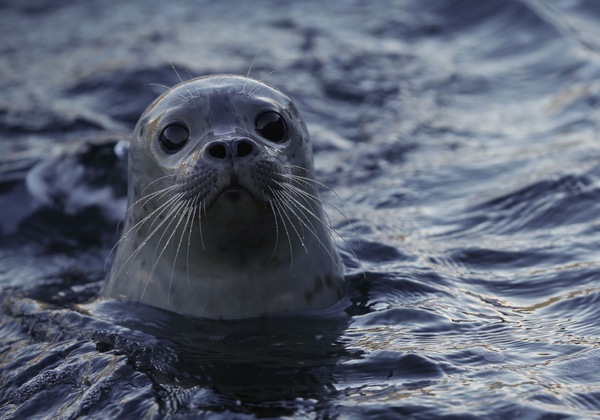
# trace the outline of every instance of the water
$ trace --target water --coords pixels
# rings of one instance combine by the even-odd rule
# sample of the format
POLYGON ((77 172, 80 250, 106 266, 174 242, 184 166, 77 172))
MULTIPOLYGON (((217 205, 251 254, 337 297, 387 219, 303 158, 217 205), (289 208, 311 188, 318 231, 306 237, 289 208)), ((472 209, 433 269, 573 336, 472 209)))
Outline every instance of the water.
POLYGON ((0 189, 0 323, 0 416, 4 418, 147 417, 285 417, 544 418, 595 417, 600 411, 600 155, 598 133, 600 86, 600 7, 595 1, 474 1, 284 2, 112 2, 99 0, 84 2, 8 1, 1 6, 0 189), (331 220, 345 240, 339 243, 347 268, 348 297, 335 307, 317 315, 225 322, 190 319, 141 305, 97 299, 123 202, 125 169, 112 147, 127 137, 142 110, 162 89, 154 84, 174 85, 181 78, 219 72, 248 73, 291 94, 307 121, 315 143, 317 176, 338 194, 323 190, 331 220))

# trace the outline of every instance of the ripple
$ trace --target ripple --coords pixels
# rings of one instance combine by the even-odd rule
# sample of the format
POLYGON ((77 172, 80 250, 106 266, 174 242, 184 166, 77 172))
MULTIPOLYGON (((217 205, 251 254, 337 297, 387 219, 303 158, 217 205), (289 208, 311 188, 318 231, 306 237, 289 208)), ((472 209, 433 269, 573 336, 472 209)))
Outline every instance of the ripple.
POLYGON ((1 38, 0 163, 0 417, 131 418, 159 417, 416 418, 589 418, 599 412, 598 371, 600 165, 598 144, 599 6, 592 1, 543 1, 387 0, 369 3, 346 0, 329 4, 312 0, 276 7, 270 2, 189 5, 183 2, 140 1, 121 3, 98 0, 88 4, 3 3, 0 20, 7 35, 1 38), (347 239, 339 244, 347 269, 347 297, 334 307, 317 313, 226 322, 193 319, 135 303, 96 299, 105 275, 106 256, 114 243, 119 200, 124 195, 124 168, 113 152, 114 143, 127 138, 141 111, 168 85, 213 72, 236 72, 264 80, 292 95, 313 134, 317 178, 337 191, 343 204, 332 198, 331 221, 347 239))

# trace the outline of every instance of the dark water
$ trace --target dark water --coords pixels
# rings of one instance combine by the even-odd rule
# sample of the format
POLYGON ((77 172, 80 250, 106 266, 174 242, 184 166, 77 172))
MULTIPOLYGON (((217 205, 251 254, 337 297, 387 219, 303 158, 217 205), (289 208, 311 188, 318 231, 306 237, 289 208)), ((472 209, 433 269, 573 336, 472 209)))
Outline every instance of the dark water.
POLYGON ((288 2, 30 1, 0 2, 0 290, 0 417, 5 418, 282 417, 335 418, 371 417, 458 418, 590 418, 600 414, 600 105, 600 3, 590 0, 525 1, 485 0, 288 2), (340 241, 347 269, 348 299, 319 315, 229 322, 194 320, 140 305, 96 299, 123 206, 124 167, 112 147, 127 136, 144 107, 167 85, 195 76, 219 72, 247 73, 252 64, 251 75, 290 93, 308 122, 317 151, 318 178, 337 192, 323 191, 332 221, 346 242, 340 241))

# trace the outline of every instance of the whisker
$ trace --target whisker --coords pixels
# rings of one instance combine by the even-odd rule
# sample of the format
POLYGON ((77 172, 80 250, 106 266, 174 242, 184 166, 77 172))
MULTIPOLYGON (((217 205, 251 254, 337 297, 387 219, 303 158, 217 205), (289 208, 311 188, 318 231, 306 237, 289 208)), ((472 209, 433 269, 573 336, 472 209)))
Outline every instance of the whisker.
MULTIPOLYGON (((278 158, 280 151, 271 146, 267 146, 265 150, 268 158, 290 172, 283 171, 278 174, 291 182, 286 183, 273 180, 278 187, 287 191, 295 197, 293 201, 296 208, 301 207, 304 211, 308 211, 312 218, 320 223, 330 232, 344 243, 358 262, 363 272, 362 265, 356 254, 345 238, 336 230, 335 230, 327 212, 323 212, 321 217, 311 210, 314 204, 321 206, 327 206, 333 209, 345 219, 355 233, 356 229, 350 220, 340 208, 319 196, 317 187, 321 187, 333 193, 338 200, 342 201, 337 192, 328 186, 314 179, 313 175, 311 171, 301 166, 281 162, 278 158), (307 174, 307 176, 298 175, 298 172, 307 174), (305 190, 309 187, 314 193, 305 190), (322 217, 326 218, 327 222, 322 220, 322 217), (301 201, 306 204, 302 205, 301 201)), ((274 189, 270 188, 273 194, 274 189)), ((283 200, 279 197, 278 201, 283 200)), ((312 222, 311 225, 314 229, 312 222)))
POLYGON ((290 223, 291 226, 299 240, 301 245, 304 249, 307 254, 309 253, 305 243, 305 238, 302 234, 301 236, 300 233, 296 227, 286 209, 294 213, 293 210, 279 194, 278 192, 274 191, 274 194, 279 197, 279 202, 283 207, 279 208, 290 223))
POLYGON ((150 199, 154 198, 155 196, 174 188, 174 186, 169 186, 165 188, 152 193, 146 196, 144 196, 139 199, 128 207, 123 214, 123 215, 119 220, 117 226, 117 232, 120 228, 120 225, 124 220, 129 212, 138 204, 142 206, 147 203, 150 199), (142 200, 147 200, 142 204, 141 205, 142 200))
MULTIPOLYGON (((184 82, 184 81, 177 70, 172 62, 169 63, 175 73, 181 84, 185 83, 184 82)), ((195 99, 194 98, 194 96, 191 91, 190 91, 188 86, 186 86, 186 91, 187 91, 189 95, 189 99, 188 103, 191 104, 191 100, 195 99)))
MULTIPOLYGON (((171 275, 170 279, 167 299, 167 303, 170 304, 170 294, 176 265, 181 247, 190 218, 193 208, 193 201, 186 200, 186 205, 181 212, 180 219, 175 227, 173 231, 173 235, 177 230, 181 222, 185 218, 185 223, 182 228, 182 232, 176 250, 175 256, 172 265, 171 275)), ((189 282, 189 270, 188 272, 188 284, 189 282)), ((186 269, 188 268, 186 265, 186 269)), ((189 258, 189 251, 188 256, 189 258)))
MULTIPOLYGON (((186 203, 184 201, 180 200, 172 207, 161 224, 162 225, 165 221, 169 221, 162 234, 158 240, 154 255, 154 263, 149 274, 144 288, 141 295, 140 299, 143 299, 148 286, 152 278, 154 271, 167 248, 171 240, 175 234, 178 226, 181 222, 182 218, 180 217, 174 229, 172 229, 170 234, 165 243, 160 253, 157 258, 157 253, 160 246, 161 242, 172 223, 175 221, 175 215, 178 214, 182 207, 184 207, 186 203)), ((169 288, 168 295, 170 292, 170 284, 169 288)), ((158 225, 157 229, 161 227, 158 225)))
MULTIPOLYGON (((274 204, 273 201, 269 201, 270 207, 273 214, 274 219, 275 223, 276 238, 274 247, 273 252, 267 264, 271 262, 275 255, 278 247, 279 241, 279 224, 277 215, 274 208, 274 204)), ((265 194, 264 190, 262 194, 265 194)))
MULTIPOLYGON (((337 268, 340 269, 339 260, 329 251, 329 247, 322 241, 311 222, 307 222, 308 218, 307 214, 299 210, 299 212, 295 211, 291 206, 295 204, 292 197, 286 196, 287 200, 283 200, 285 206, 289 209, 292 214, 296 216, 300 223, 306 226, 309 231, 328 255, 337 268), (309 223, 312 227, 312 229, 308 225, 309 223), (301 215, 305 217, 303 219, 301 215)), ((308 211, 308 215, 312 216, 327 228, 332 229, 320 220, 320 218, 311 211, 308 211)), ((308 254, 308 249, 305 248, 308 254)))
MULTIPOLYGON (((191 204, 191 211, 189 216, 190 226, 188 230, 188 238, 186 262, 186 266, 187 282, 189 288, 189 284, 190 286, 189 262, 191 243, 192 231, 193 233, 194 216, 197 210, 198 210, 197 205, 200 199, 198 195, 193 200, 191 204)), ((186 226, 187 228, 187 221, 186 226)), ((202 234, 201 237, 202 239, 202 234)))
MULTIPOLYGON (((356 234, 356 230, 352 222, 345 214, 342 210, 335 205, 328 201, 323 199, 317 194, 311 194, 307 192, 302 189, 288 183, 287 186, 294 188, 297 193, 300 194, 314 202, 331 208, 335 210, 338 214, 342 216, 345 220, 352 228, 356 234)), ((330 189, 336 196, 341 201, 341 199, 334 190, 330 189)), ((326 217, 331 225, 331 221, 325 212, 326 217)))
MULTIPOLYGON (((290 272, 292 272, 293 266, 293 246, 292 246, 290 234, 286 224, 285 221, 282 216, 280 207, 276 205, 271 206, 277 213, 278 214, 284 228, 288 242, 290 253, 290 272)), ((270 186, 269 188, 270 188, 272 193, 274 193, 270 186)))
MULTIPOLYGON (((244 83, 240 92, 240 94, 246 93, 245 92, 246 85, 248 80, 250 80, 250 74, 253 66, 258 55, 261 51, 263 47, 259 47, 254 56, 251 62, 246 75, 244 83)), ((250 95, 250 93, 247 94, 250 95)))
MULTIPOLYGON (((140 245, 136 248, 122 265, 121 267, 114 277, 118 277, 128 264, 130 264, 137 256, 141 250, 160 228, 168 219, 164 219, 149 235, 147 235, 140 245)), ((143 223, 144 223, 154 216, 154 214, 156 219, 167 210, 177 204, 178 197, 176 196, 171 198, 164 203, 157 209, 139 222, 132 228, 127 232, 130 232, 137 227, 139 231, 139 229, 143 223), (156 212, 160 212, 159 213, 155 215, 156 212)), ((121 240, 125 239, 127 237, 125 235, 121 240)))
MULTIPOLYGON (((166 217, 154 228, 152 228, 154 224, 156 219, 160 218, 166 211, 168 215, 172 214, 173 209, 177 204, 177 200, 174 196, 162 207, 159 213, 155 216, 153 221, 149 228, 151 231, 142 242, 132 253, 124 265, 137 256, 141 250, 148 242, 169 219, 166 217)), ((147 216, 144 220, 145 223, 151 216, 147 216)))
POLYGON ((185 71, 189 77, 188 81, 194 79, 194 77, 189 70, 185 69, 185 71))
MULTIPOLYGON (((116 249, 121 242, 126 239, 129 234, 135 229, 138 228, 150 218, 157 212, 161 210, 164 206, 168 205, 168 202, 164 203, 137 223, 125 233, 121 235, 121 237, 111 249, 109 253, 105 262, 105 272, 107 268, 108 260, 112 254, 116 249)), ((150 199, 155 198, 160 194, 165 195, 173 189, 177 187, 173 186, 164 190, 157 191, 156 193, 151 194, 150 199)), ((126 217, 127 213, 136 205, 143 199, 140 199, 126 210, 125 214, 122 219, 126 217)))
MULTIPOLYGON (((285 198, 292 201, 295 206, 303 213, 301 214, 307 213, 311 215, 315 219, 328 228, 330 228, 330 224, 325 223, 315 214, 315 210, 307 207, 311 204, 304 196, 294 197, 295 191, 291 188, 287 188, 288 186, 284 184, 283 186, 285 193, 285 198), (304 201, 307 206, 303 205, 300 200, 304 201)), ((310 223, 314 229, 314 226, 307 217, 306 221, 310 223)))
POLYGON ((272 70, 263 76, 253 88, 248 92, 248 96, 252 96, 253 94, 257 92, 262 88, 263 88, 264 79, 274 73, 277 70, 272 70))
MULTIPOLYGON (((332 193, 336 196, 338 200, 342 201, 342 200, 335 190, 325 184, 315 180, 315 179, 294 174, 285 174, 281 174, 281 175, 291 180, 299 183, 302 182, 306 185, 308 185, 315 189, 315 185, 319 186, 327 190, 332 193)), ((286 167, 290 167, 290 165, 285 165, 286 167)), ((295 167, 292 164, 291 167, 295 167)))
MULTIPOLYGON (((303 197, 304 201, 311 207, 307 200, 310 200, 319 206, 322 203, 331 206, 342 215, 354 230, 356 234, 356 230, 351 221, 347 218, 343 212, 333 205, 317 196, 312 195, 301 189, 292 185, 282 183, 275 181, 278 185, 291 194, 295 194, 298 197, 303 197)), ((320 223, 334 235, 342 241, 346 246, 357 261, 365 277, 366 275, 363 267, 358 257, 346 239, 337 230, 333 228, 331 221, 326 212, 322 212, 327 219, 327 223, 322 220, 316 213, 305 207, 295 198, 295 203, 303 207, 312 218, 320 223)))
MULTIPOLYGON (((322 199, 315 190, 315 193, 311 193, 306 191, 302 188, 300 188, 288 183, 282 183, 278 181, 274 180, 275 183, 279 185, 283 189, 289 191, 297 196, 298 198, 303 200, 308 206, 312 208, 312 204, 316 204, 320 206, 324 205, 331 205, 327 201, 322 199)), ((331 226, 332 224, 330 219, 326 212, 323 213, 327 219, 327 223, 331 226)))
POLYGON ((198 207, 198 218, 199 230, 200 238, 203 250, 207 250, 206 249, 203 237, 202 228, 202 207, 204 207, 205 216, 206 214, 205 200, 201 200, 198 207))
POLYGON ((170 65, 172 69, 176 75, 180 82, 181 83, 183 83, 184 82, 179 73, 176 69, 173 63, 171 62, 169 62, 170 65))
MULTIPOLYGON (((158 261, 157 256, 158 250, 160 243, 169 230, 172 234, 177 227, 179 222, 178 222, 173 230, 170 229, 171 226, 176 220, 174 216, 178 214, 182 208, 186 206, 185 200, 181 200, 173 205, 170 210, 170 212, 166 215, 164 220, 168 221, 168 223, 163 231, 163 232, 158 240, 157 246, 154 253, 153 259, 158 261)), ((164 248, 168 245, 169 241, 167 241, 164 248)))
MULTIPOLYGON (((171 175, 166 175, 158 178, 154 180, 148 184, 143 188, 141 192, 144 193, 150 187, 156 183, 169 178, 174 178, 177 176, 173 174, 169 174, 171 175)), ((168 186, 170 187, 174 186, 172 185, 168 186)))
POLYGON ((166 89, 171 93, 173 93, 179 97, 184 102, 191 105, 191 103, 192 103, 190 99, 184 95, 178 92, 174 92, 173 88, 162 84, 156 83, 147 83, 146 86, 156 86, 161 87, 166 89))

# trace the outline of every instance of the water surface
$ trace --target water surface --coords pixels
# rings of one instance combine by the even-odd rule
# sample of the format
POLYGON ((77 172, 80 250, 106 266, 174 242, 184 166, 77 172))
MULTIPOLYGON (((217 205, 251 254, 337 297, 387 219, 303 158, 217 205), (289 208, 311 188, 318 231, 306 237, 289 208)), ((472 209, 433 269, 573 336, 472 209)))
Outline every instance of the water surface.
POLYGON ((150 417, 292 417, 537 418, 594 417, 600 411, 600 157, 598 133, 600 86, 600 5, 592 1, 430 1, 250 2, 114 2, 96 0, 85 2, 8 1, 1 8, 0 111, 0 414, 3 418, 150 417), (105 261, 117 237, 117 222, 124 208, 125 168, 119 151, 145 106, 167 86, 192 77, 221 72, 245 74, 249 73, 291 94, 305 118, 315 143, 317 178, 336 191, 323 190, 347 269, 348 297, 337 306, 317 315, 225 322, 191 319, 141 305, 96 299, 105 275, 105 261))

